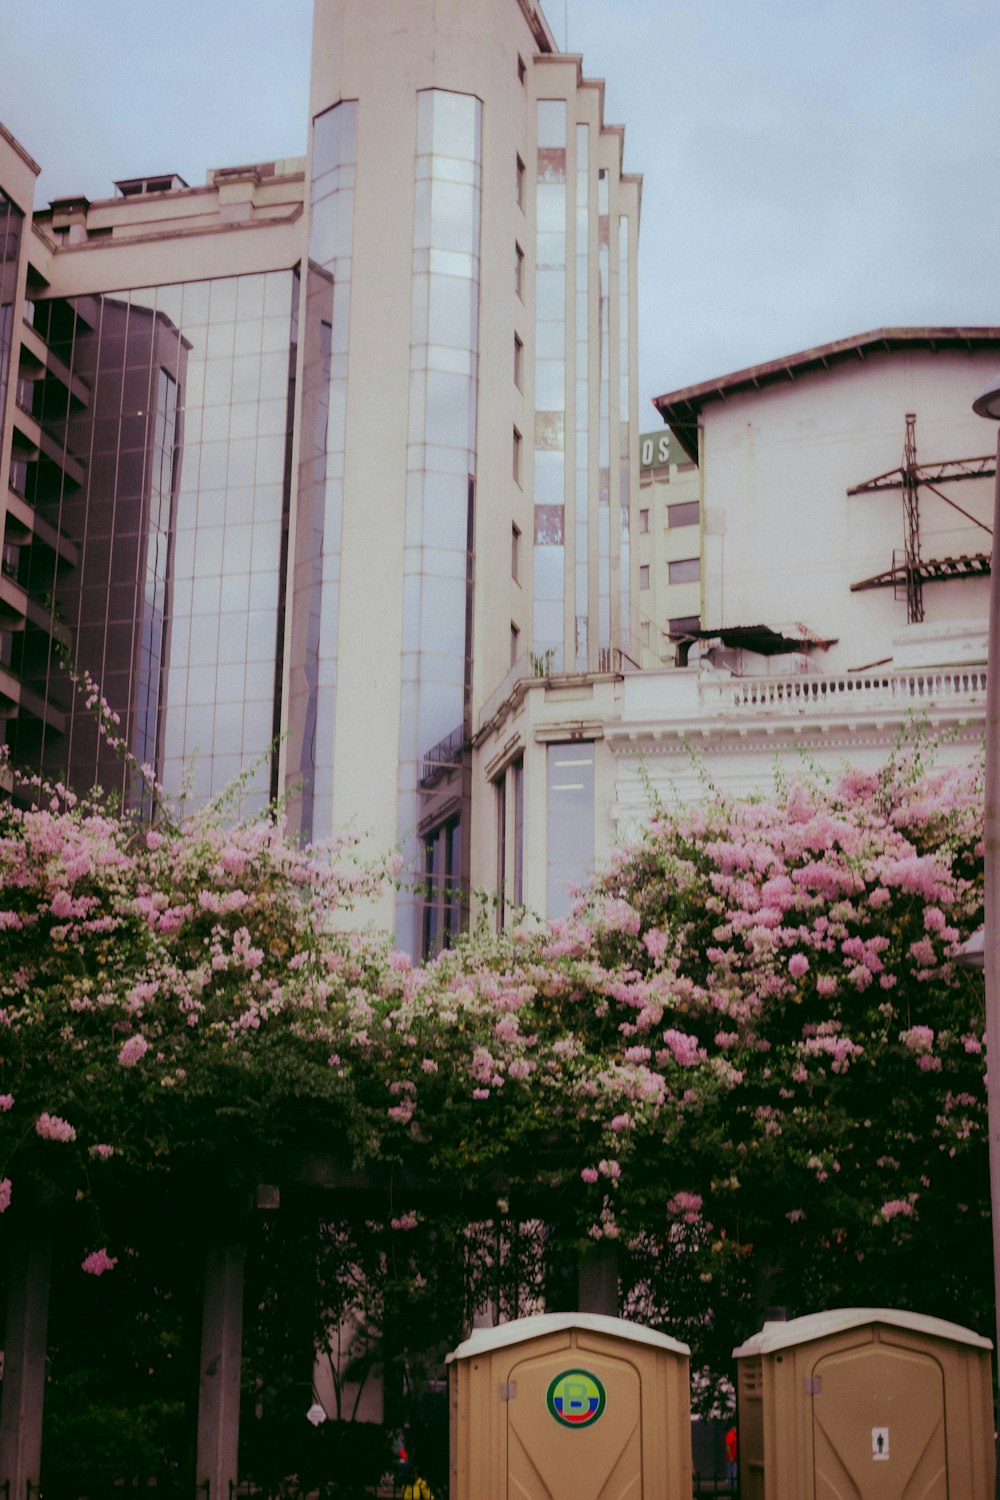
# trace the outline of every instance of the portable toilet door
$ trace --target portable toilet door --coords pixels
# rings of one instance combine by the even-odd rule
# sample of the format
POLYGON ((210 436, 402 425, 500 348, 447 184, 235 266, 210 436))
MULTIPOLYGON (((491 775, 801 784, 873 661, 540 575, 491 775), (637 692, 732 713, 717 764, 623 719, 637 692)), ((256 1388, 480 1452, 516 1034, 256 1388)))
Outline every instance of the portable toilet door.
POLYGON ((746 1442, 741 1441, 745 1496, 750 1500, 798 1500, 805 1495, 821 1500, 993 1500, 991 1342, 958 1325, 904 1310, 837 1309, 781 1323, 770 1323, 733 1353, 740 1365, 741 1437, 746 1406, 746 1442))
POLYGON ((448 1358, 452 1370, 452 1493, 455 1500, 632 1500, 691 1500, 688 1346, 641 1326, 598 1314, 568 1313, 535 1316, 477 1331, 448 1358))

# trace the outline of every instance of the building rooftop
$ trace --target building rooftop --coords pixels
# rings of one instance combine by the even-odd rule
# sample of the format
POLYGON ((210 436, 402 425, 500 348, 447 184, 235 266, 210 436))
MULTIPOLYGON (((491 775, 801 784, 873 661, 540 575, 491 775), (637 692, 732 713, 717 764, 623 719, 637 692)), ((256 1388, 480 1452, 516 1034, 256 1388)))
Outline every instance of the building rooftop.
POLYGON ((696 461, 698 456, 697 425, 702 410, 709 402, 776 384, 783 384, 848 361, 864 360, 870 353, 903 351, 908 349, 953 350, 1000 349, 1000 327, 931 327, 927 328, 881 328, 774 359, 652 398, 653 404, 687 453, 696 461))

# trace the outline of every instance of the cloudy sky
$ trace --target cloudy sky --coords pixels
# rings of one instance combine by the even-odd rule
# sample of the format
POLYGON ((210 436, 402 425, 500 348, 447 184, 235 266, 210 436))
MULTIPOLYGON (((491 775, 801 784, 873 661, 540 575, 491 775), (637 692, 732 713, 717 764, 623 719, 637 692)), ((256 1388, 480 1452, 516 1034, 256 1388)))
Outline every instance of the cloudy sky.
MULTIPOLYGON (((645 175, 640 253, 641 427, 659 424, 647 402, 653 395, 834 339, 885 325, 1000 325, 1000 7, 992 0, 590 0, 545 0, 546 12, 559 41, 582 53, 587 76, 606 78, 606 118, 626 124, 626 167, 645 175)), ((107 197, 113 179, 173 170, 197 184, 210 166, 305 152, 312 0, 0 0, 0 118, 43 166, 38 201, 74 192, 107 197)))

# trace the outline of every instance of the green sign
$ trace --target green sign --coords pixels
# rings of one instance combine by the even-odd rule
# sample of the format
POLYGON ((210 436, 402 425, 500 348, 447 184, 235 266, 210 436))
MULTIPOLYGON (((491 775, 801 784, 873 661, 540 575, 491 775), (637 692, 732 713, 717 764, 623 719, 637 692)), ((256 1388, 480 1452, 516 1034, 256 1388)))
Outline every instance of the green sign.
POLYGON ((639 439, 639 469, 646 469, 663 466, 669 463, 682 461, 674 449, 671 431, 665 427, 653 433, 642 434, 639 439))
POLYGON ((547 1405, 550 1413, 561 1426, 578 1429, 593 1426, 603 1413, 606 1402, 606 1394, 602 1382, 588 1370, 576 1368, 561 1372, 550 1382, 547 1392, 547 1405))

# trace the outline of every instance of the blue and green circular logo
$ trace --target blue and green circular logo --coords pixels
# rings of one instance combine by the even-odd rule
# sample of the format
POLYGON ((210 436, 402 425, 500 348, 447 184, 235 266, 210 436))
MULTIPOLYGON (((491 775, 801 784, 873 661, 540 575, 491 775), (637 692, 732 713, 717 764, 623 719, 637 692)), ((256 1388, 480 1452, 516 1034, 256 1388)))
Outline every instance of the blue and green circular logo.
POLYGON ((550 1413, 561 1426, 579 1429, 593 1426, 603 1413, 606 1402, 606 1394, 602 1382, 592 1373, 583 1369, 570 1369, 560 1373, 550 1383, 547 1392, 547 1403, 550 1413))

